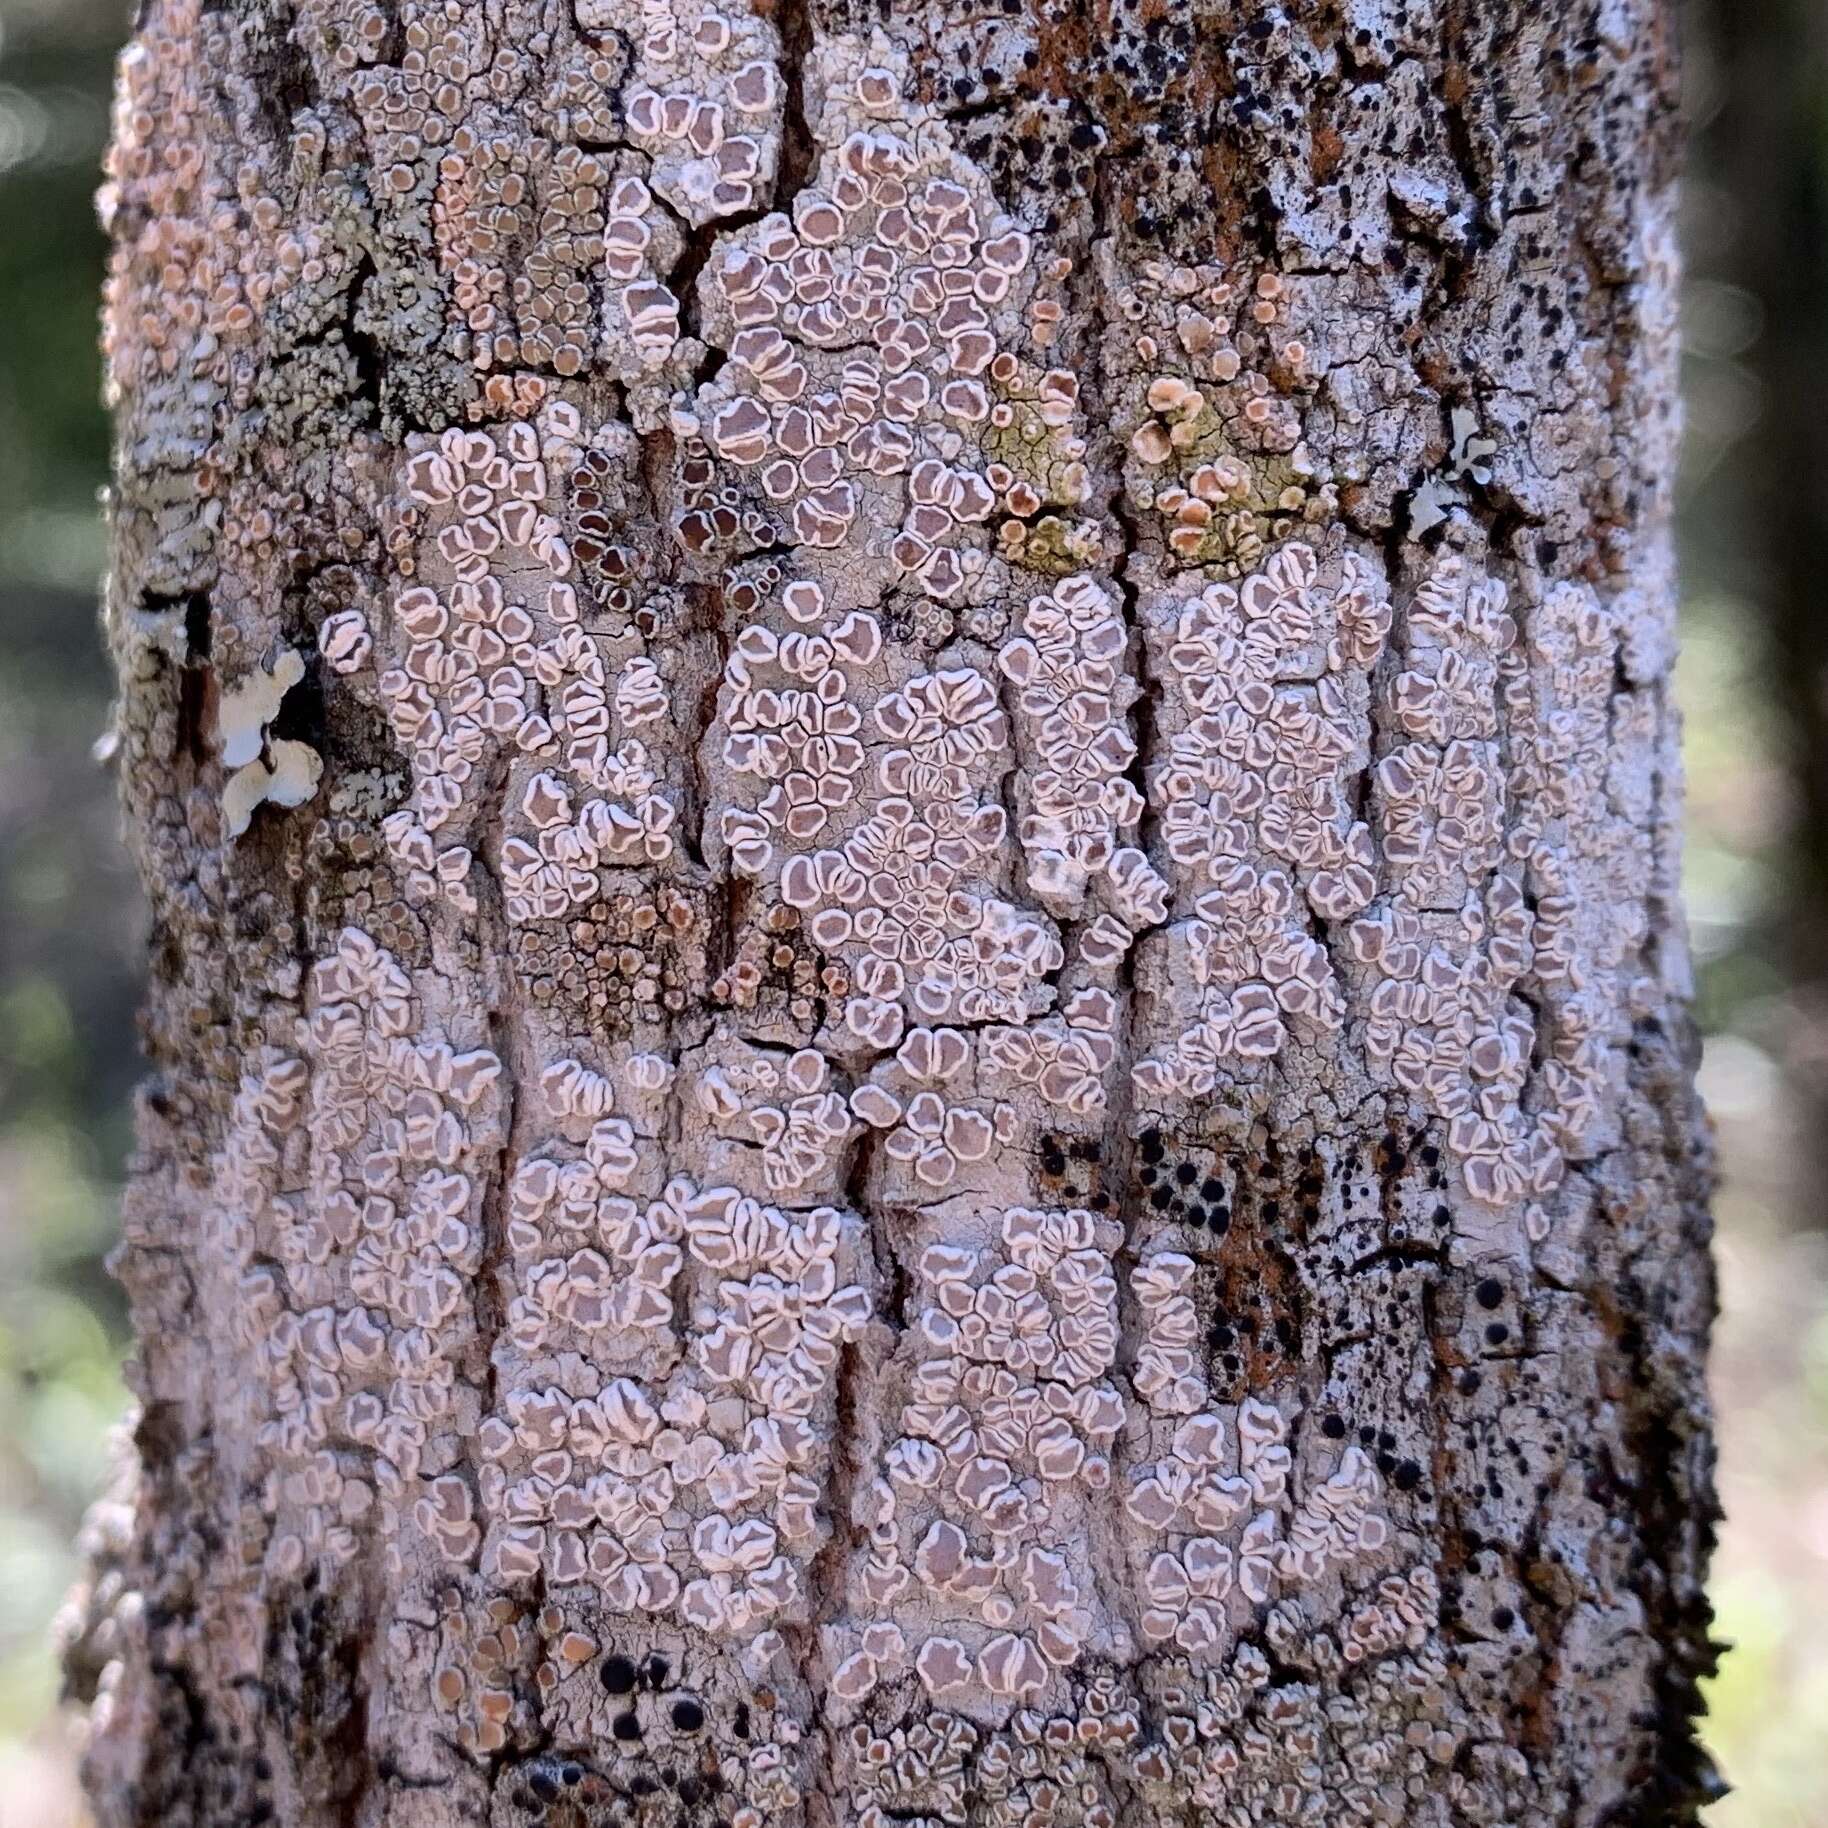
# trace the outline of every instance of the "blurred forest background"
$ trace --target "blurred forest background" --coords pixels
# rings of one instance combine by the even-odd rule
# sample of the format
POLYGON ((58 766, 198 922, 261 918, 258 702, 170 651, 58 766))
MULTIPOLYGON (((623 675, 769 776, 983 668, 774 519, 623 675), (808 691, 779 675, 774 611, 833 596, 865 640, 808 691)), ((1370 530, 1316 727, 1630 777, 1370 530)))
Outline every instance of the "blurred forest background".
MULTIPOLYGON (((1686 9, 1691 148, 1686 198, 1685 382, 1689 441, 1681 493, 1689 808, 1687 889, 1705 1043, 1703 1083, 1719 1132, 1724 1179, 1717 1206, 1723 1308, 1715 1364, 1725 1521, 1715 1570, 1716 1633, 1732 1645, 1709 1689, 1708 1740, 1734 1792, 1709 1811, 1710 1828, 1828 1828, 1828 803, 1828 403, 1828 0, 1694 0, 1686 9)), ((90 757, 111 697, 95 612, 105 547, 96 504, 108 461, 94 338, 103 249, 90 204, 105 137, 112 56, 128 27, 126 0, 0 0, 0 466, 0 1051, 0 1828, 73 1828, 82 1821, 68 1727, 58 1719, 51 1623, 75 1569, 72 1540, 86 1505, 105 1483, 122 1394, 123 1306, 104 1269, 128 1132, 141 921, 134 878, 117 842, 112 784, 90 757)))

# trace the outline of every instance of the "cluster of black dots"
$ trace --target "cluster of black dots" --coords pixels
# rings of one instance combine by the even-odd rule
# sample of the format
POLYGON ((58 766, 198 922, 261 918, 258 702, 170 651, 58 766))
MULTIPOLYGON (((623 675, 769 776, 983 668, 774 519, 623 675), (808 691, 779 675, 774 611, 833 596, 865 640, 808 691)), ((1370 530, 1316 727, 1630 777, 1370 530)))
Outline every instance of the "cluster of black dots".
MULTIPOLYGON (((1480 1308, 1488 1312, 1498 1309, 1504 1302, 1506 1292, 1504 1283, 1496 1277, 1485 1276, 1474 1287, 1474 1298, 1480 1308)), ((1498 1347, 1505 1345, 1511 1338, 1511 1329, 1505 1321, 1493 1320, 1484 1325, 1484 1339, 1489 1346, 1498 1347)))
POLYGON ((1112 1207, 1112 1196, 1100 1184, 1104 1149, 1095 1139, 1064 1140, 1051 1132, 1043 1132, 1038 1145, 1039 1165, 1049 1184, 1047 1197, 1059 1204, 1104 1213, 1112 1207))
MULTIPOLYGON (((704 1821, 723 1824, 727 1816, 715 1800, 724 1786, 713 1759, 694 1759, 689 1748, 708 1723, 705 1707, 699 1696, 670 1685, 673 1671, 666 1657, 654 1652, 639 1659, 613 1651, 602 1658, 596 1675, 613 1709, 609 1734, 615 1747, 630 1755, 645 1751, 646 1733, 658 1724, 668 1727, 677 1762, 644 1759, 638 1768, 610 1774, 575 1758, 547 1753, 521 1766, 512 1799, 528 1815, 548 1821, 589 1822, 649 1819, 644 1807, 652 1797, 670 1797, 677 1806, 696 1811, 704 1805, 704 1821)), ((730 1727, 738 1740, 749 1737, 748 1704, 736 1705, 730 1727)))
POLYGON ((1217 1171, 1216 1155, 1203 1166, 1189 1157, 1171 1162, 1167 1145, 1159 1130, 1150 1128, 1138 1138, 1136 1175, 1148 1210, 1196 1231, 1206 1229, 1214 1238, 1223 1238, 1230 1229, 1233 1215, 1227 1188, 1217 1171))
MULTIPOLYGON (((625 1655, 614 1653, 605 1656, 599 1668, 599 1680, 607 1695, 627 1702, 626 1708, 612 1719, 613 1738, 626 1744, 642 1738, 642 1728, 635 1704, 643 1688, 656 1693, 664 1689, 671 1671, 667 1659, 655 1652, 639 1663, 625 1655)), ((687 1734, 698 1733, 706 1723, 703 1704, 693 1695, 683 1693, 674 1695, 666 1712, 675 1731, 687 1734)))
MULTIPOLYGON (((1416 1460, 1396 1455, 1397 1438, 1391 1431, 1364 1424, 1356 1430, 1358 1444, 1373 1458, 1380 1474, 1400 1491, 1411 1492, 1422 1483, 1422 1469, 1416 1460)), ((1330 1442, 1341 1442, 1352 1432, 1347 1419, 1336 1412, 1329 1412, 1320 1419, 1320 1432, 1330 1442)))
MULTIPOLYGON (((1213 1356, 1212 1368, 1230 1381, 1243 1377, 1248 1369, 1247 1356, 1263 1345, 1259 1335, 1264 1331, 1257 1316, 1242 1311, 1235 1313, 1216 1306, 1206 1334, 1213 1356)), ((1298 1349, 1299 1341, 1292 1322, 1285 1313, 1268 1317, 1268 1333, 1273 1339, 1275 1351, 1286 1359, 1298 1349)))

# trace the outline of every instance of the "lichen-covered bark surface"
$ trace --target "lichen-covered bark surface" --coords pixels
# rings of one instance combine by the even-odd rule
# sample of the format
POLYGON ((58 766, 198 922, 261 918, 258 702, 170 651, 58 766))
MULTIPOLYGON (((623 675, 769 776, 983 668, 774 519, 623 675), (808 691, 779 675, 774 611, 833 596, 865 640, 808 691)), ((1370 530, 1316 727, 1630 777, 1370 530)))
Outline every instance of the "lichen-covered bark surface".
POLYGON ((1653 0, 1150 0, 1111 7, 845 0, 147 0, 119 79, 105 332, 120 435, 108 620, 124 683, 115 756, 156 916, 147 1085, 120 1264, 140 1333, 137 1484, 96 1526, 97 1575, 69 1659, 92 1710, 89 1780, 103 1824, 1025 1825, 1642 1824, 1686 1820, 1709 1777, 1690 1740, 1708 1526, 1706 1150, 1689 1083, 1671 698, 1672 46, 1653 0))

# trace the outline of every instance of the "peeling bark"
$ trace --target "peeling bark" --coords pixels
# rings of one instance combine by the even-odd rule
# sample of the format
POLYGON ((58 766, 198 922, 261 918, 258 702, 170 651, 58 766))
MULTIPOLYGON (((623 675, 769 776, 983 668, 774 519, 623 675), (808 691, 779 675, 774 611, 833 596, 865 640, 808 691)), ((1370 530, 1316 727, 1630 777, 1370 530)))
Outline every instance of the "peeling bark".
POLYGON ((1692 1737, 1709 1525, 1707 1136, 1695 1104, 1677 882, 1671 595, 1673 50, 1660 6, 1596 0, 1549 24, 1509 0, 970 11, 816 1, 719 15, 691 0, 148 3, 124 62, 105 210, 115 249, 104 321, 119 436, 108 623, 123 683, 115 754, 155 920, 147 1082, 119 1262, 139 1334, 135 1484, 94 1526, 97 1573, 69 1653, 101 1822, 1214 1823, 1641 1824, 1688 1821, 1715 1781, 1692 1737))

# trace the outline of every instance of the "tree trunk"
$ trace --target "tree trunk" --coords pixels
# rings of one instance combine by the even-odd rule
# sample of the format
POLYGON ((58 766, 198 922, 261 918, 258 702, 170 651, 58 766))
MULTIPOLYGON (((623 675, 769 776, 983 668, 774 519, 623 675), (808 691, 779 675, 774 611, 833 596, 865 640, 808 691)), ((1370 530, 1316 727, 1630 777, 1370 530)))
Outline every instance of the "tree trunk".
POLYGON ((108 623, 123 679, 115 752, 155 918, 146 1087, 119 1262, 139 1333, 135 1491, 96 1523, 98 1571, 69 1659, 93 1713, 87 1777, 103 1824, 439 1824, 1646 1824, 1687 1821, 1713 1780, 1692 1738, 1712 1497, 1702 1355, 1713 1295, 1679 912, 1671 593, 1673 46, 1654 0, 1375 0, 948 9, 934 0, 788 0, 720 14, 694 0, 148 0, 119 81, 106 333, 119 435, 108 623))

